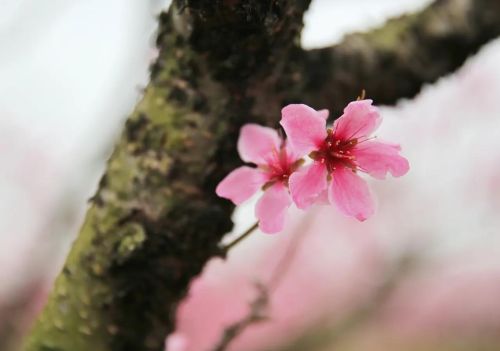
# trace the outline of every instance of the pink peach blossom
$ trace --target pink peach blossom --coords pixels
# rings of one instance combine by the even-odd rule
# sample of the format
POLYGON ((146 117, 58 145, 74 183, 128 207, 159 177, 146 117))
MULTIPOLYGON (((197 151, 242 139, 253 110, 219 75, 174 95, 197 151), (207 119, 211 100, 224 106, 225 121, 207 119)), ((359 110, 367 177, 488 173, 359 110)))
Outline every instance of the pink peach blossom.
POLYGON ((376 107, 372 106, 372 100, 353 101, 346 107, 342 116, 334 122, 332 130, 326 128, 326 115, 324 111, 317 111, 304 104, 294 104, 283 107, 281 123, 287 135, 290 146, 297 155, 309 155, 313 160, 312 164, 303 168, 290 176, 289 185, 292 198, 298 208, 304 209, 324 198, 328 199, 329 203, 335 204, 342 213, 364 222, 374 211, 374 203, 366 182, 357 175, 358 171, 364 172, 378 179, 383 179, 389 171, 395 178, 406 174, 409 169, 409 162, 399 154, 400 149, 399 145, 375 140, 369 137, 377 128, 381 122, 381 118, 376 107))
POLYGON ((283 229, 286 217, 286 211, 292 202, 288 188, 288 180, 290 176, 301 164, 300 158, 295 155, 283 140, 279 136, 275 130, 254 124, 248 124, 242 127, 238 143, 238 151, 242 160, 257 165, 257 167, 242 166, 234 170, 219 183, 216 190, 218 196, 231 200, 234 204, 238 205, 248 199, 260 189, 265 191, 256 205, 255 214, 259 221, 259 228, 266 233, 277 233, 283 229))

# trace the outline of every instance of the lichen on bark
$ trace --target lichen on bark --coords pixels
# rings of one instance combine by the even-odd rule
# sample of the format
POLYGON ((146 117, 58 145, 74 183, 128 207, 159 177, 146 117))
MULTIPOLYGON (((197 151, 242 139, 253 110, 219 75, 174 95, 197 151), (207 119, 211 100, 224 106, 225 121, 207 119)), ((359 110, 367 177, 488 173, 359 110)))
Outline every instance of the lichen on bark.
POLYGON ((235 141, 240 125, 249 120, 265 123, 273 120, 274 116, 254 113, 255 100, 253 94, 268 81, 267 77, 276 75, 272 59, 284 55, 296 40, 300 26, 284 25, 296 17, 300 21, 302 14, 298 6, 289 2, 277 2, 271 6, 264 6, 258 1, 235 2, 229 5, 212 2, 190 6, 177 1, 168 13, 161 14, 158 41, 160 55, 152 70, 152 79, 136 109, 128 120, 89 209, 84 224, 46 306, 26 343, 25 351, 53 351, 162 350, 166 334, 173 329, 175 307, 184 295, 191 279, 199 273, 208 259, 219 254, 218 244, 223 234, 230 231, 232 204, 215 196, 214 187, 223 175, 237 163, 235 141))
MULTIPOLYGON (((129 118, 90 206, 80 233, 43 311, 25 343, 24 351, 162 351, 165 335, 173 330, 176 307, 186 293, 190 282, 210 258, 221 254, 218 247, 221 238, 232 226, 230 218, 233 207, 228 201, 217 198, 214 192, 216 183, 238 164, 235 145, 240 125, 250 121, 277 127, 281 107, 287 102, 305 102, 317 108, 329 108, 336 111, 364 88, 379 102, 392 103, 401 97, 414 95, 422 85, 456 68, 471 53, 500 32, 500 19, 482 14, 476 3, 491 11, 499 8, 497 0, 461 0, 456 2, 469 7, 450 16, 444 15, 436 21, 449 24, 451 31, 425 37, 430 10, 389 22, 384 29, 348 37, 340 44, 332 48, 304 51, 298 46, 303 14, 310 0, 198 0, 174 0, 172 7, 160 15, 157 42, 159 57, 151 69, 151 83, 146 87, 143 98, 129 118), (440 50, 432 70, 415 70, 411 56, 420 51, 429 56, 436 45, 459 43, 462 37, 467 45, 455 46, 452 57, 440 50), (464 22, 472 31, 459 30, 464 22)), ((430 7, 445 14, 456 4, 453 0, 439 0, 430 7)))
POLYGON ((298 49, 290 61, 295 63, 294 72, 301 83, 292 85, 289 99, 306 101, 313 106, 322 105, 332 111, 335 116, 339 114, 346 103, 358 95, 363 88, 377 104, 393 104, 403 98, 410 98, 416 95, 424 84, 432 83, 461 66, 466 59, 478 51, 483 45, 500 35, 500 0, 437 0, 419 12, 404 15, 390 20, 382 26, 366 32, 348 34, 338 45, 306 51, 298 49))

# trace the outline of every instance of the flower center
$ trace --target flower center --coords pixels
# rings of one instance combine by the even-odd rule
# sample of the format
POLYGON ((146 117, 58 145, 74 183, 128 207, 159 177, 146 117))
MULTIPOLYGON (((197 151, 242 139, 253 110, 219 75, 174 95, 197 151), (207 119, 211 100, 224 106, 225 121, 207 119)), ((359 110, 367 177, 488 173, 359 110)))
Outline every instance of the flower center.
POLYGON ((356 170, 355 157, 352 153, 352 151, 358 143, 358 139, 342 140, 336 138, 332 129, 327 129, 328 136, 317 151, 313 151, 309 156, 316 161, 325 164, 329 173, 332 173, 337 167, 341 166, 356 170))
POLYGON ((300 159, 293 162, 292 161, 287 153, 286 149, 283 145, 279 150, 275 150, 269 159, 268 164, 264 166, 259 166, 263 169, 268 173, 269 177, 269 181, 264 185, 264 189, 265 189, 273 184, 281 181, 284 185, 288 185, 290 175, 294 172, 303 164, 304 160, 300 159))

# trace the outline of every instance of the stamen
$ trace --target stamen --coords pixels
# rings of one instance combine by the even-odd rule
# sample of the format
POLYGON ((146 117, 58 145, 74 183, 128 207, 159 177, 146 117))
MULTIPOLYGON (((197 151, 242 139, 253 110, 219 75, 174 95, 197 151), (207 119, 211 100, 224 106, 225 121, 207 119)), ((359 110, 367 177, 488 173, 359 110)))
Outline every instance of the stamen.
POLYGON ((360 144, 367 141, 373 140, 377 138, 377 136, 373 136, 365 139, 359 140, 358 138, 357 144, 360 144))
POLYGON ((353 160, 354 158, 354 156, 344 155, 342 151, 335 152, 337 151, 332 151, 331 154, 332 156, 337 158, 344 159, 353 160))
POLYGON ((351 136, 346 139, 346 140, 350 140, 354 138, 354 136, 360 132, 365 126, 363 125, 361 126, 354 132, 353 132, 351 136))

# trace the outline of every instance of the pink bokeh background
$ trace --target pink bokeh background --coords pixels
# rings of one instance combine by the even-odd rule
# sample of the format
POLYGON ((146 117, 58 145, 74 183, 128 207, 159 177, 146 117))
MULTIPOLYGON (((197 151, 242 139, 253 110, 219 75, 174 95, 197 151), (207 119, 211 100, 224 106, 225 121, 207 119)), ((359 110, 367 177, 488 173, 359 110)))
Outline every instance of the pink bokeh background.
MULTIPOLYGON (((273 350, 311 332, 325 329, 330 336, 366 306, 371 306, 336 339, 307 350, 477 350, 483 343, 500 350, 500 168, 500 41, 489 43, 458 72, 424 88, 415 99, 402 101, 396 107, 381 107, 384 122, 376 135, 399 142, 412 167, 408 175, 400 179, 368 180, 378 203, 376 214, 363 224, 345 217, 329 207, 317 207, 307 213, 292 208, 285 232, 270 236, 258 232, 233 250, 226 261, 214 258, 190 288, 189 295, 178 310, 176 333, 169 338, 170 351, 211 351, 225 327, 245 316, 256 293, 255 282, 267 284, 293 241, 298 240, 295 253, 287 256, 287 266, 270 295, 267 320, 246 329, 230 346, 232 351, 273 350), (370 305, 388 278, 394 275, 406 254, 414 262, 396 279, 394 288, 370 305)), ((10 5, 0 16, 0 39, 0 163, 0 282, 0 330, 14 319, 18 325, 26 326, 40 308, 86 211, 86 199, 92 195, 115 137, 139 95, 139 87, 147 83, 147 65, 154 54, 150 39, 154 30, 154 16, 165 1, 111 0, 105 3, 93 0, 68 6, 57 0, 48 9, 29 6, 29 1, 6 0, 10 5), (32 24, 21 31, 15 30, 20 22, 32 24), (111 48, 113 55, 101 55, 103 48, 111 48)), ((306 18, 304 45, 311 47, 337 42, 345 32, 364 29, 382 23, 385 18, 423 6, 429 1, 417 0, 371 2, 366 0, 339 1, 316 0, 306 18)), ((236 211, 234 235, 253 223, 253 200, 236 211)))

